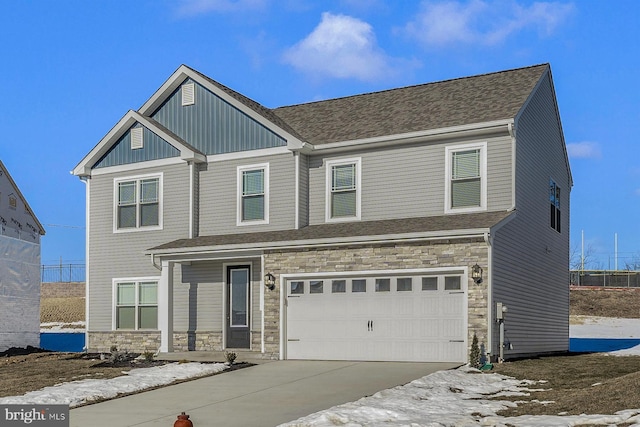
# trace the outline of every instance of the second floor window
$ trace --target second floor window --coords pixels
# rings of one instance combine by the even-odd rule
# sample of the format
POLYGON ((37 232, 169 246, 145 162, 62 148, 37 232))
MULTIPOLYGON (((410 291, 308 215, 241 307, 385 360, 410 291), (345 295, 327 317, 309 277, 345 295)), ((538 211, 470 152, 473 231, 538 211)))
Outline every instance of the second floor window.
POLYGON ((484 145, 474 145, 467 147, 462 146, 456 147, 449 147, 447 150, 447 194, 446 201, 447 205, 445 211, 449 212, 472 211, 485 209, 486 203, 486 181, 485 150, 484 145))
POLYGON ((354 159, 352 160, 328 161, 327 164, 327 221, 351 220, 360 218, 360 159, 354 159))
POLYGON ((116 222, 118 230, 135 229, 160 226, 160 177, 144 177, 133 179, 125 179, 117 181, 116 190, 117 203, 116 210, 116 222))
POLYGON ((268 165, 255 165, 238 168, 238 187, 239 193, 238 216, 238 225, 247 224, 253 224, 268 223, 268 165))

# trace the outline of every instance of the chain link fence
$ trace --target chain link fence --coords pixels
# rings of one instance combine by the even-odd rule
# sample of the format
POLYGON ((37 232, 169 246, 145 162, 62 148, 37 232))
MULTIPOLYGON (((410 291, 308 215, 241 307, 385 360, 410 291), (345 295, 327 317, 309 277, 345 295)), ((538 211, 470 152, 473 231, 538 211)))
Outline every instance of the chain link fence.
POLYGON ((41 265, 41 280, 43 283, 58 282, 62 283, 79 282, 84 282, 86 275, 85 264, 60 264, 56 265, 41 265))
POLYGON ((570 271, 570 284, 573 286, 586 286, 605 287, 628 288, 636 288, 640 287, 640 271, 630 271, 620 270, 616 271, 606 270, 581 270, 577 271, 570 271))

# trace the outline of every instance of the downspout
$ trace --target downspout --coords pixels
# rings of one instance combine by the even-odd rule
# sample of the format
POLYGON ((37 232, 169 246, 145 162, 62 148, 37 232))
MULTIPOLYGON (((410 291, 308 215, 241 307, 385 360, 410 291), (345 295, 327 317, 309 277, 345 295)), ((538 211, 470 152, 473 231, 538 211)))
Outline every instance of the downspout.
POLYGON ((193 161, 188 162, 190 178, 189 179, 189 238, 194 238, 194 171, 195 165, 193 161))
POLYGON ((265 314, 264 309, 265 301, 265 287, 264 283, 265 269, 265 265, 264 252, 261 256, 261 263, 260 296, 260 301, 261 323, 261 353, 265 353, 265 314))
POLYGON ((488 232, 484 232, 484 240, 487 246, 487 319, 487 344, 485 352, 487 363, 492 359, 490 358, 493 348, 493 313, 492 280, 493 273, 492 268, 492 250, 493 236, 488 232))
POLYGON ((508 211, 512 211, 516 209, 516 145, 516 134, 515 123, 516 122, 512 121, 507 124, 508 131, 511 138, 511 163, 512 171, 511 194, 511 205, 508 211))
POLYGON ((85 238, 86 243, 85 252, 85 343, 84 350, 88 351, 89 347, 90 313, 90 269, 90 217, 90 176, 83 176, 79 178, 85 184, 86 196, 86 201, 85 238))
POLYGON ((300 185, 299 181, 300 177, 300 153, 297 151, 293 153, 294 157, 295 167, 295 175, 294 192, 295 196, 294 205, 295 206, 294 211, 294 229, 299 229, 299 214, 300 206, 299 208, 300 200, 300 185))

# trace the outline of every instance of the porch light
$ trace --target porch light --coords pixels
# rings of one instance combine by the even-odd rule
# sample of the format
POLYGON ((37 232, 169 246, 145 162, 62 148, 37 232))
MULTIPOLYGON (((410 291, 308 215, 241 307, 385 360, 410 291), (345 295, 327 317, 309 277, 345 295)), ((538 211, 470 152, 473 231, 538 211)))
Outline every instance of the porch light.
POLYGON ((276 280, 274 275, 271 273, 267 273, 264 278, 264 284, 269 290, 273 290, 275 287, 276 280))
POLYGON ((483 270, 477 263, 472 267, 472 271, 471 276, 473 280, 476 284, 481 284, 483 280, 482 277, 483 270))

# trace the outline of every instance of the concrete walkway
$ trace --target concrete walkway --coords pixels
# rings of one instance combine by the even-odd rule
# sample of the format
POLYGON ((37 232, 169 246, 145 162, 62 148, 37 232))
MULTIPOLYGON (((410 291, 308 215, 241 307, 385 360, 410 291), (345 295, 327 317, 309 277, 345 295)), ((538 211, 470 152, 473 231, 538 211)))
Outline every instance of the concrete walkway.
POLYGON ((238 370, 71 410, 69 423, 73 427, 93 427, 158 426, 171 427, 181 412, 188 413, 195 427, 272 427, 339 404, 353 401, 381 390, 404 384, 439 370, 449 369, 459 365, 446 363, 342 362, 320 361, 275 361, 238 370))

